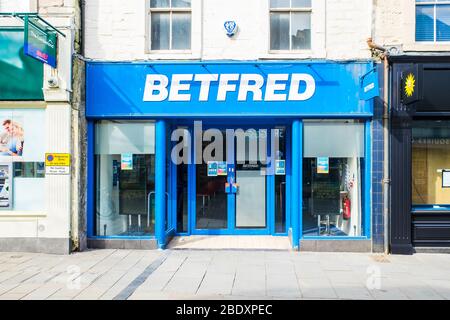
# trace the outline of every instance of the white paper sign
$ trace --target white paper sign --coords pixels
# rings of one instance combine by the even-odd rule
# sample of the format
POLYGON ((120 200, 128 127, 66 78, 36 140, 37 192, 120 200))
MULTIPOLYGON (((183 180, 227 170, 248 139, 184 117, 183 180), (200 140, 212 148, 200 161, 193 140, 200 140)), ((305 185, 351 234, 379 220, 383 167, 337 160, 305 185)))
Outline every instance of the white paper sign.
POLYGON ((450 187, 450 171, 443 170, 442 173, 442 186, 443 188, 447 188, 450 187))

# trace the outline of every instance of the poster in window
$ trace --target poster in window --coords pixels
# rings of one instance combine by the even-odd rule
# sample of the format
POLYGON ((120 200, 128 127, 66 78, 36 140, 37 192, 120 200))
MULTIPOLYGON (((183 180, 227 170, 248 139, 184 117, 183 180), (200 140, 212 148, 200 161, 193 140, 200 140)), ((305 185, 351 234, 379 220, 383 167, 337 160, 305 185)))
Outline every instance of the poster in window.
POLYGON ((226 176, 227 174, 227 162, 223 161, 219 161, 217 164, 217 175, 220 176, 226 176))
POLYGON ((328 174, 329 172, 329 158, 327 157, 317 157, 317 173, 322 174, 328 174))
POLYGON ((24 139, 25 129, 24 131, 23 121, 23 117, 14 117, 14 119, 5 118, 1 119, 2 129, 0 136, 0 156, 22 157, 24 150, 25 143, 24 139))
POLYGON ((9 209, 11 208, 10 187, 10 166, 7 164, 0 164, 0 208, 3 209, 9 209))
POLYGON ((208 161, 207 166, 207 176, 217 176, 218 174, 218 162, 216 161, 208 161))
POLYGON ((121 156, 121 170, 133 170, 133 154, 131 153, 122 153, 121 156))
POLYGON ((275 161, 276 167, 275 174, 278 175, 285 175, 286 170, 285 161, 286 160, 277 160, 275 161))
POLYGON ((45 155, 45 110, 37 109, 23 109, 19 110, 13 109, 4 109, 0 111, 0 161, 5 162, 25 161, 32 162, 43 162, 45 155))

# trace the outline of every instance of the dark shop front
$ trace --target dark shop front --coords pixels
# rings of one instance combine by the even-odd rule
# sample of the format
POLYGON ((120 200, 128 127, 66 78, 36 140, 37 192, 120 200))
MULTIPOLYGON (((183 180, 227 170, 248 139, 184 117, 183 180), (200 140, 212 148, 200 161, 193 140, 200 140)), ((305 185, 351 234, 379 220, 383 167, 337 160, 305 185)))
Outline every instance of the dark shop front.
POLYGON ((450 247, 450 86, 450 57, 421 57, 390 57, 391 69, 391 160, 391 195, 390 240, 391 252, 395 254, 409 254, 426 250, 441 250, 446 247, 450 247))

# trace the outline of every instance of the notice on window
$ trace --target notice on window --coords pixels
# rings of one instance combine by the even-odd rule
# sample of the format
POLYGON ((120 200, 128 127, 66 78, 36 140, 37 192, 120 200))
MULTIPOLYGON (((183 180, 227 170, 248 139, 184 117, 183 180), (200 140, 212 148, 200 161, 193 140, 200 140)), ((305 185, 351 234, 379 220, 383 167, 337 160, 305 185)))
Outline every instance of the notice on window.
POLYGON ((225 161, 221 161, 217 163, 217 175, 220 176, 227 176, 227 163, 225 161))
POLYGON ((208 161, 207 166, 207 175, 210 176, 217 176, 218 174, 218 162, 216 161, 208 161))
POLYGON ((329 158, 327 157, 317 157, 317 173, 320 174, 328 174, 329 172, 329 158))
POLYGON ((70 174, 70 154, 66 153, 46 153, 45 156, 45 171, 46 175, 66 175, 70 174))
POLYGON ((442 187, 445 188, 450 188, 450 170, 442 170, 442 187))
POLYGON ((121 170, 133 170, 133 154, 131 153, 122 153, 121 156, 121 170))
POLYGON ((286 173, 286 171, 285 160, 276 160, 275 163, 276 167, 275 168, 275 174, 278 175, 285 175, 286 173))

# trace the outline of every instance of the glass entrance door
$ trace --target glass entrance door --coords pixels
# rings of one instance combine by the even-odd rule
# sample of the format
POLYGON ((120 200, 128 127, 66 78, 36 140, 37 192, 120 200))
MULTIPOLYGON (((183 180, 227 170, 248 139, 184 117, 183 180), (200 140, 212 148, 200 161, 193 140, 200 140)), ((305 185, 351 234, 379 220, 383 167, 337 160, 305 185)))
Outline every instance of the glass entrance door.
POLYGON ((267 192, 266 188, 267 166, 267 140, 268 136, 267 129, 249 129, 239 134, 237 131, 235 140, 236 144, 235 148, 236 152, 236 179, 238 187, 236 198, 235 228, 267 228, 266 209, 266 196, 267 192))
POLYGON ((195 229, 204 230, 228 229, 228 196, 225 190, 225 185, 227 181, 226 169, 227 157, 225 130, 218 130, 216 137, 217 141, 202 141, 201 148, 201 153, 197 152, 196 156, 202 155, 201 164, 198 158, 196 161, 196 178, 196 195, 195 199, 196 203, 195 210, 195 229))
POLYGON ((219 129, 214 129, 215 133, 203 131, 201 144, 197 142, 196 146, 201 145, 201 151, 194 151, 196 158, 195 171, 195 211, 192 234, 266 234, 270 232, 268 220, 267 195, 275 197, 274 190, 267 188, 270 177, 267 166, 269 143, 269 129, 219 129), (197 160, 200 155, 202 157, 201 161, 197 160))

